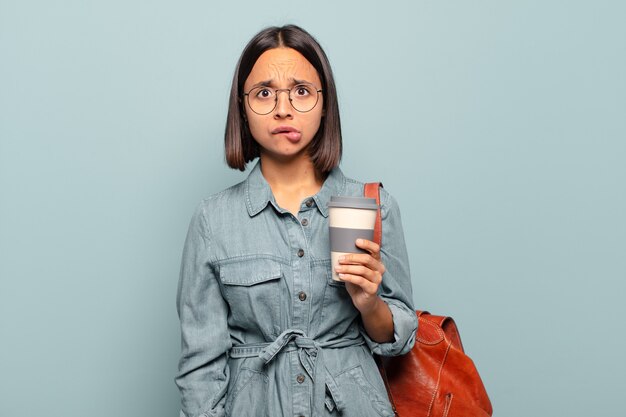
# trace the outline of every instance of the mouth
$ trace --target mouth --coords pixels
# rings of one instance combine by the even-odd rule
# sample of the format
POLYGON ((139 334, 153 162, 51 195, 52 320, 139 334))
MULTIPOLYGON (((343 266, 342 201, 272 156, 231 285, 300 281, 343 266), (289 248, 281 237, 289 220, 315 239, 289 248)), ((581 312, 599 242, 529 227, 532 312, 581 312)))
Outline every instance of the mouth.
POLYGON ((274 135, 285 135, 287 139, 292 142, 296 142, 300 140, 301 136, 301 132, 297 129, 293 127, 289 126, 280 126, 270 131, 274 135))

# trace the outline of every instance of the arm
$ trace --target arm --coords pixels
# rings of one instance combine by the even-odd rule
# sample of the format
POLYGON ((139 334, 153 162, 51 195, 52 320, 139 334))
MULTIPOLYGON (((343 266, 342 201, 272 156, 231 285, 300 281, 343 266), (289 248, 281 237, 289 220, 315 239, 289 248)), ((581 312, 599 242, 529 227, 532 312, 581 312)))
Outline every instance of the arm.
POLYGON ((231 346, 227 323, 227 306, 221 295, 217 279, 208 260, 210 248, 210 235, 206 221, 204 204, 200 204, 193 216, 190 223, 183 252, 177 296, 177 309, 181 325, 181 353, 178 372, 175 381, 181 393, 182 410, 181 417, 194 417, 201 416, 222 417, 226 390, 228 385, 229 375, 227 363, 227 352, 231 346))
POLYGON ((367 250, 370 254, 355 254, 347 255, 338 271, 343 279, 356 307, 361 313, 366 341, 373 352, 382 355, 390 356, 403 354, 409 351, 414 344, 417 321, 412 300, 412 292, 408 259, 401 222, 400 212, 397 203, 385 190, 381 188, 382 248, 370 241, 356 242, 357 246, 367 250))
POLYGON ((389 307, 380 297, 376 295, 374 304, 371 311, 365 313, 361 312, 361 316, 364 328, 367 334, 374 341, 378 343, 386 343, 394 341, 394 329, 393 316, 389 307))

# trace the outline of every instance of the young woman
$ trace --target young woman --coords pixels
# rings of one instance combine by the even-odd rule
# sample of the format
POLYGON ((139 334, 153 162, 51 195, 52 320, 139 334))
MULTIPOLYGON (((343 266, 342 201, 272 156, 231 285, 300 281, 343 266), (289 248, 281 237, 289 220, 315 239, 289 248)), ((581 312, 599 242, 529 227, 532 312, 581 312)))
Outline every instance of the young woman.
POLYGON ((413 306, 408 262, 398 205, 388 193, 381 189, 381 214, 383 221, 383 247, 365 239, 354 242, 365 253, 347 255, 338 269, 342 282, 332 280, 328 228, 328 203, 331 195, 363 196, 363 183, 345 177, 338 167, 342 150, 340 122, 335 86, 327 57, 315 39, 301 28, 292 25, 265 29, 256 35, 245 48, 237 66, 232 85, 225 137, 226 159, 229 167, 244 170, 247 162, 260 158, 246 180, 202 201, 191 220, 183 254, 177 301, 182 333, 182 350, 176 382, 182 394, 182 416, 262 416, 266 417, 287 416, 394 416, 372 354, 397 355, 405 353, 413 346, 417 324, 413 306))

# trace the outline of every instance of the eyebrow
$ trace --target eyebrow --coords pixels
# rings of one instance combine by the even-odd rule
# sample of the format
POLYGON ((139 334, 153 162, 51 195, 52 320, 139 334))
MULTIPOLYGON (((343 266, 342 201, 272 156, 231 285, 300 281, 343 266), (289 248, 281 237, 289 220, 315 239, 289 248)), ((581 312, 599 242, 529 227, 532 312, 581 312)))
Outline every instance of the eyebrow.
MULTIPOLYGON (((274 84, 274 79, 270 79, 268 80, 262 81, 253 85, 251 88, 262 87, 270 87, 274 84)), ((292 81, 293 85, 306 84, 310 85, 314 85, 313 83, 305 80, 301 80, 291 77, 290 80, 292 81)))

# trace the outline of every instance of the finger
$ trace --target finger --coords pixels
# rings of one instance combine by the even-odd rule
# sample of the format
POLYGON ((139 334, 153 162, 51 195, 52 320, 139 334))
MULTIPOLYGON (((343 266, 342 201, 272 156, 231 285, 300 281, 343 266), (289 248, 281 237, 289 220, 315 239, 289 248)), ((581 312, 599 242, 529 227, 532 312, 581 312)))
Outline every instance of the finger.
POLYGON ((383 265, 380 261, 369 254, 347 254, 339 258, 339 264, 342 265, 358 264, 367 266, 371 269, 379 271, 382 273, 385 269, 383 265))
POLYGON ((349 274, 363 277, 369 281, 379 285, 382 280, 382 275, 379 271, 371 269, 362 265, 342 265, 336 268, 336 272, 339 273, 349 274))
POLYGON ((373 295, 377 294, 378 285, 364 278, 363 276, 342 273, 338 276, 345 282, 353 284, 361 288, 365 293, 369 295, 373 295))
POLYGON ((370 264, 373 262, 378 262, 368 253, 355 253, 351 254, 346 254, 339 258, 340 264, 370 264))
POLYGON ((377 243, 369 240, 361 238, 356 240, 356 246, 369 252, 374 256, 378 258, 379 257, 380 247, 377 243))

